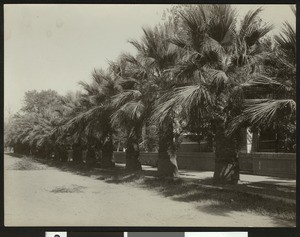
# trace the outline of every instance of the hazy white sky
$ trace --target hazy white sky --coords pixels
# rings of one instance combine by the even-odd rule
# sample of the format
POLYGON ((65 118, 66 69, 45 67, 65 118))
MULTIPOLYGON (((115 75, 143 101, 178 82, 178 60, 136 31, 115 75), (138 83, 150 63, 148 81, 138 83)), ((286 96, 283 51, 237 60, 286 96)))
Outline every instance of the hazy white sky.
MULTIPOLYGON (((10 4, 4 6, 4 98, 5 114, 10 110, 15 113, 21 107, 24 94, 27 90, 36 89, 36 90, 51 89, 55 90, 61 94, 79 89, 78 81, 83 80, 89 82, 93 68, 105 68, 107 64, 107 59, 114 60, 122 52, 135 52, 133 47, 126 41, 130 38, 138 39, 142 33, 141 26, 152 26, 161 20, 163 11, 171 6, 166 4, 156 5, 142 5, 138 4, 116 5, 35 5, 14 5, 10 4)), ((264 12, 261 17, 275 25, 274 32, 278 31, 284 21, 288 21, 295 25, 295 18, 288 5, 264 5, 264 12)), ((263 5, 234 5, 242 15, 250 9, 259 7, 263 5)))

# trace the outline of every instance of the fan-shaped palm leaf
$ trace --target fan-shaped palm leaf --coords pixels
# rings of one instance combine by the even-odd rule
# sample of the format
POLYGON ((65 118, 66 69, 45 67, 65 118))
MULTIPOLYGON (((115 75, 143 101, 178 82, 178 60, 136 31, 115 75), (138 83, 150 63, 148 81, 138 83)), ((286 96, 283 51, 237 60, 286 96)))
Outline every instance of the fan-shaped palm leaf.
POLYGON ((262 7, 258 8, 257 9, 248 11, 246 15, 244 17, 241 22, 240 31, 240 38, 243 39, 246 37, 249 31, 249 30, 257 20, 257 18, 262 11, 263 11, 262 7))
POLYGON ((296 104, 294 100, 288 99, 282 99, 280 100, 252 100, 246 101, 246 105, 245 103, 246 108, 244 112, 245 112, 245 114, 249 115, 250 121, 250 122, 255 124, 257 123, 267 125, 271 123, 279 114, 280 111, 282 115, 287 116, 291 116, 292 113, 295 113, 296 109, 296 104))
POLYGON ((138 100, 142 95, 140 91, 138 90, 125 90, 112 97, 112 106, 115 108, 117 108, 124 105, 125 104, 133 100, 138 100))
POLYGON ((174 89, 174 92, 170 92, 163 96, 158 103, 151 117, 152 122, 161 124, 168 115, 174 110, 178 109, 183 116, 188 117, 192 108, 196 106, 201 107, 205 107, 210 105, 213 103, 211 94, 209 93, 208 89, 203 86, 199 85, 193 85, 189 86, 182 87, 174 89))

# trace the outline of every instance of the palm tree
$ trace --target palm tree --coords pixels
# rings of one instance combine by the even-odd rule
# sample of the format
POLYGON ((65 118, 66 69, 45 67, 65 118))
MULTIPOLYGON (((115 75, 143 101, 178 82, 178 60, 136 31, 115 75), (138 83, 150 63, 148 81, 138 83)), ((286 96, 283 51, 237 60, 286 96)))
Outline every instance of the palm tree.
MULTIPOLYGON (((84 112, 86 112, 88 108, 86 103, 84 103, 82 94, 78 91, 74 93, 70 92, 61 98, 61 102, 62 104, 61 108, 57 109, 56 112, 60 115, 61 119, 60 123, 53 132, 52 138, 55 142, 56 146, 55 147, 56 154, 56 158, 60 160, 64 160, 64 154, 66 149, 66 145, 70 139, 70 132, 65 129, 65 125, 73 118, 84 112)), ((79 131, 83 131, 81 127, 79 127, 78 132, 71 137, 73 145, 72 147, 74 152, 73 153, 74 163, 82 163, 83 145, 82 147, 83 141, 83 135, 81 136, 79 131)))
POLYGON ((116 109, 112 116, 112 122, 114 126, 122 130, 125 130, 126 138, 126 169, 134 171, 137 170, 141 170, 141 164, 139 160, 139 147, 142 137, 142 128, 145 127, 154 103, 155 88, 148 79, 147 73, 144 73, 144 70, 140 70, 140 66, 135 63, 131 63, 133 58, 136 62, 137 60, 132 56, 127 54, 121 56, 119 62, 110 64, 113 71, 120 79, 121 91, 113 97, 112 106, 116 109), (131 62, 127 61, 130 57, 131 62))
POLYGON ((94 154, 95 145, 100 145, 102 153, 101 162, 101 167, 105 168, 115 166, 112 161, 114 145, 113 144, 113 133, 114 131, 110 119, 112 113, 111 100, 112 96, 116 94, 120 87, 118 84, 118 79, 108 72, 101 70, 95 70, 92 75, 93 76, 93 80, 91 84, 80 82, 85 92, 82 94, 80 103, 85 106, 85 110, 80 112, 74 117, 69 120, 64 126, 63 130, 71 134, 74 141, 77 141, 83 137, 88 145, 88 154, 94 154))
MULTIPOLYGON (((275 36, 275 44, 273 52, 268 59, 265 64, 264 76, 254 76, 253 78, 243 85, 243 89, 252 92, 252 97, 245 100, 243 113, 231 122, 231 131, 235 131, 238 127, 248 125, 253 127, 262 129, 271 127, 275 128, 277 132, 281 131, 286 135, 286 139, 292 138, 292 145, 295 144, 296 118, 296 35, 295 28, 286 21, 281 34, 275 36)), ((295 7, 291 8, 296 16, 296 11, 295 7)), ((289 147, 290 151, 296 148, 289 147)))
POLYGON ((181 26, 172 42, 185 51, 181 61, 172 70, 175 76, 184 86, 177 87, 160 99, 160 103, 152 118, 159 120, 172 111, 176 111, 187 123, 192 120, 191 116, 196 110, 200 121, 210 122, 214 137, 215 147, 215 163, 214 182, 219 183, 237 183, 239 176, 238 156, 240 131, 227 135, 226 131, 229 121, 241 112, 241 102, 244 96, 240 87, 249 79, 249 75, 260 70, 259 65, 266 55, 262 49, 260 39, 271 30, 271 26, 260 23, 258 16, 262 9, 248 12, 240 22, 240 28, 237 27, 236 12, 230 5, 198 5, 191 9, 181 11, 181 26))
MULTIPOLYGON (((144 34, 140 41, 132 40, 130 42, 138 51, 136 58, 127 55, 127 61, 133 64, 147 80, 147 83, 143 81, 145 89, 141 89, 148 92, 142 92, 141 96, 149 96, 149 90, 150 92, 150 97, 155 100, 159 97, 174 85, 173 79, 169 70, 175 63, 178 58, 179 51, 176 46, 170 43, 168 39, 173 35, 174 25, 170 20, 163 25, 159 25, 153 28, 143 28, 144 34)), ((165 117, 164 123, 161 123, 158 128, 159 146, 158 153, 158 172, 160 176, 177 176, 178 170, 176 159, 176 155, 174 151, 173 130, 173 119, 171 115, 165 117)), ((146 121, 146 126, 149 126, 149 121, 146 121)))

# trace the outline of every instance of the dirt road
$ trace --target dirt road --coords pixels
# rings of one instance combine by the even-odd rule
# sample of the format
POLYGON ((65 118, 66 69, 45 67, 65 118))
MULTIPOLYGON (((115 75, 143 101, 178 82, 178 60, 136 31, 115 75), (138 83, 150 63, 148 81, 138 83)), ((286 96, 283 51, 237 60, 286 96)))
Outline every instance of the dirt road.
POLYGON ((164 196, 153 190, 143 189, 132 183, 118 184, 105 182, 94 177, 87 177, 64 171, 38 163, 28 158, 17 158, 5 154, 4 160, 5 198, 5 226, 12 226, 192 226, 196 227, 211 226, 253 226, 258 227, 287 226, 288 224, 267 216, 262 216, 249 212, 230 211, 225 213, 207 208, 212 202, 204 201, 197 205, 193 202, 181 202, 164 196))

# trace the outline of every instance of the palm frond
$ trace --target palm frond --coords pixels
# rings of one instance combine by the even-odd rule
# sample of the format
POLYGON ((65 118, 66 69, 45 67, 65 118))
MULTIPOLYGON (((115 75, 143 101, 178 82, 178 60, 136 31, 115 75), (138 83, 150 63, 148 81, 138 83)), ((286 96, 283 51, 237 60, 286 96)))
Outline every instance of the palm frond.
POLYGON ((191 78, 195 71, 198 70, 198 66, 191 57, 190 59, 182 61, 178 63, 172 68, 172 72, 173 72, 175 77, 182 77, 191 78))
POLYGON ((117 110, 112 114, 111 119, 112 125, 115 126, 127 127, 128 128, 132 126, 137 123, 141 122, 143 116, 145 111, 145 106, 141 100, 137 101, 132 101, 128 102, 123 105, 117 110))
POLYGON ((256 22, 257 18, 262 11, 263 11, 262 7, 261 7, 254 10, 249 10, 244 17, 241 22, 240 33, 241 40, 242 39, 244 39, 247 34, 248 31, 251 26, 256 22))
POLYGON ((267 34, 273 29, 273 25, 271 24, 266 24, 262 26, 254 25, 248 27, 247 32, 245 32, 245 40, 248 46, 250 47, 252 46, 260 40, 258 39, 260 39, 267 34))
POLYGON ((122 106, 130 101, 135 100, 136 100, 143 94, 138 90, 125 90, 121 92, 112 97, 112 105, 114 108, 118 108, 118 107, 122 106))
POLYGON ((214 4, 210 6, 209 12, 209 16, 210 18, 208 22, 209 26, 208 31, 209 36, 223 46, 224 46, 230 42, 228 41, 232 40, 234 33, 235 22, 236 16, 236 10, 229 5, 230 4, 214 4))
POLYGON ((182 34, 182 38, 187 38, 190 46, 197 52, 201 52, 202 45, 204 41, 204 37, 206 36, 207 22, 205 22, 206 17, 204 16, 206 11, 202 11, 200 7, 191 11, 181 12, 180 11, 180 15, 182 19, 183 27, 183 31, 178 33, 182 34))
POLYGON ((263 125, 267 126, 267 125, 272 123, 275 119, 279 119, 286 116, 291 116, 295 113, 296 109, 296 105, 295 101, 290 99, 274 100, 269 100, 256 99, 252 100, 246 100, 245 104, 245 108, 244 112, 250 123, 253 124, 263 125))
POLYGON ((266 94, 272 93, 277 94, 281 94, 283 97, 295 89, 291 87, 291 85, 279 81, 275 78, 271 78, 260 74, 258 75, 255 74, 250 77, 248 77, 248 80, 240 85, 243 90, 251 92, 256 91, 257 93, 266 94))
POLYGON ((105 116, 105 108, 102 104, 102 106, 96 106, 87 111, 81 113, 75 117, 71 119, 66 123, 62 126, 62 130, 67 133, 68 132, 74 133, 76 130, 80 130, 82 131, 88 123, 95 122, 103 121, 103 124, 101 125, 105 126, 105 120, 107 116, 106 114, 105 116))
POLYGON ((177 106, 175 98, 170 98, 169 100, 159 103, 158 104, 154 109, 152 112, 152 114, 149 120, 150 123, 159 125, 163 124, 166 119, 168 119, 169 115, 173 112, 173 109, 177 106))
POLYGON ((131 44, 140 52, 146 53, 146 49, 145 49, 144 45, 143 45, 138 41, 133 39, 131 40, 127 41, 131 44))
POLYGON ((202 48, 203 46, 203 51, 206 52, 212 51, 218 54, 219 55, 221 55, 225 53, 225 49, 223 47, 220 43, 221 42, 219 42, 211 37, 210 37, 207 35, 206 34, 203 45, 202 48))
POLYGON ((293 27, 287 22, 284 23, 284 27, 282 30, 283 33, 279 35, 275 36, 275 40, 279 47, 279 48, 281 51, 285 60, 294 65, 295 65, 296 57, 296 33, 294 27, 293 27))
POLYGON ((220 70, 212 69, 206 69, 207 79, 207 80, 210 84, 211 88, 217 93, 220 93, 225 88, 228 81, 228 78, 225 72, 220 70))
POLYGON ((228 136, 241 128, 248 126, 265 128, 270 126, 275 123, 276 124, 280 123, 282 119, 286 118, 290 119, 291 117, 295 117, 296 108, 296 104, 294 100, 288 99, 277 100, 257 99, 249 99, 245 101, 245 108, 243 112, 238 116, 232 119, 229 124, 226 132, 228 136))
POLYGON ((186 41, 184 41, 186 40, 178 36, 175 36, 167 40, 169 41, 169 42, 181 48, 187 48, 188 46, 186 41))
POLYGON ((96 94, 98 93, 98 89, 92 84, 86 83, 88 82, 80 81, 78 83, 87 93, 87 94, 91 95, 92 94, 96 94))
POLYGON ((131 77, 128 77, 124 78, 120 78, 119 83, 119 84, 122 88, 129 89, 133 88, 134 86, 135 85, 139 83, 137 79, 131 77))
POLYGON ((205 107, 212 104, 212 99, 211 95, 208 90, 204 86, 198 85, 191 85, 193 86, 188 86, 177 88, 172 92, 167 93, 159 102, 154 111, 151 117, 151 121, 154 123, 162 123, 174 109, 178 110, 183 116, 188 117, 192 108, 197 107, 205 107))

